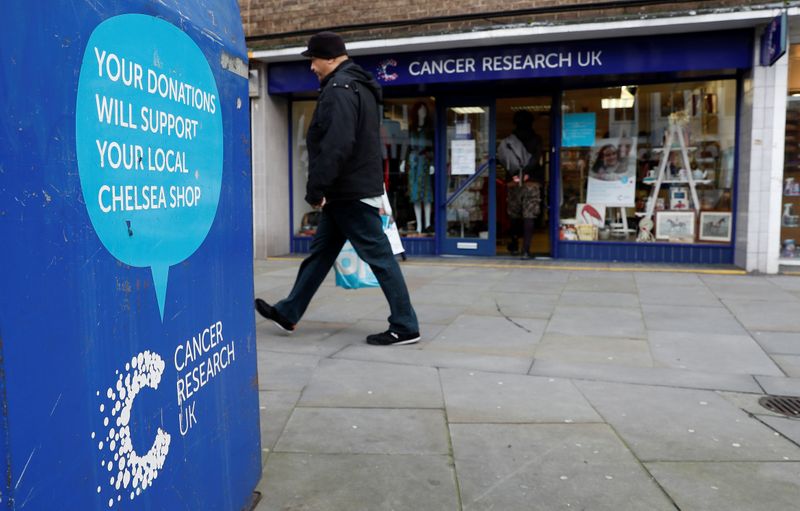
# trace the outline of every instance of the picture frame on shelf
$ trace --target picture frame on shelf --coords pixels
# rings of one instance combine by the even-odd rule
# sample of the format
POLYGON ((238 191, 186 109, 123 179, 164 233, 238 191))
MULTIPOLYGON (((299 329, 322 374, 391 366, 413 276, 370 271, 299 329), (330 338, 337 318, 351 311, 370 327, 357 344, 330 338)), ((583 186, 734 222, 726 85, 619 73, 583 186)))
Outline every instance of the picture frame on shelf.
POLYGON ((730 242, 732 237, 732 212, 724 212, 702 211, 700 214, 698 240, 705 241, 730 242))
POLYGON ((655 224, 656 222, 656 239, 690 243, 694 241, 695 237, 695 211, 656 211, 655 224))

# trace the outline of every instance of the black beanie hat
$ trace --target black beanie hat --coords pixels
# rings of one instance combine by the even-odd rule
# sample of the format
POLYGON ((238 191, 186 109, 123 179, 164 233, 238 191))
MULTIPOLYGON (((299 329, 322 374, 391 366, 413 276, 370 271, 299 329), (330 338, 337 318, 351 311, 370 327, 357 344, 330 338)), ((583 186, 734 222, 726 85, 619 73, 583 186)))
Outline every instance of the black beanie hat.
POLYGON ((341 36, 333 32, 328 31, 324 31, 314 35, 309 39, 307 50, 301 53, 302 56, 309 57, 313 57, 327 59, 332 59, 346 54, 346 50, 344 41, 341 36))

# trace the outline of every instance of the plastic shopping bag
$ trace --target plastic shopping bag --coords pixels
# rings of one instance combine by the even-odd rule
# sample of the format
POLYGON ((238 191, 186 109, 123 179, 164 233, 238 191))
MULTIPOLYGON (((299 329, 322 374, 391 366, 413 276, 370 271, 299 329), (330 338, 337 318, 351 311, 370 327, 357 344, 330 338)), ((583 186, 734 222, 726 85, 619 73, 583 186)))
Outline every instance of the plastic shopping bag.
POLYGON ((355 250, 349 241, 347 241, 338 255, 334 265, 336 286, 346 289, 355 289, 371 287, 378 287, 379 284, 369 265, 359 258, 355 250))
POLYGON ((389 241, 391 246, 393 255, 397 255, 401 254, 405 251, 394 219, 388 215, 381 215, 381 218, 383 226, 383 230, 389 241))
POLYGON ((393 255, 403 254, 405 251, 395 222, 392 216, 392 209, 385 188, 382 197, 382 208, 383 212, 381 215, 383 230, 389 241, 392 249, 393 255))

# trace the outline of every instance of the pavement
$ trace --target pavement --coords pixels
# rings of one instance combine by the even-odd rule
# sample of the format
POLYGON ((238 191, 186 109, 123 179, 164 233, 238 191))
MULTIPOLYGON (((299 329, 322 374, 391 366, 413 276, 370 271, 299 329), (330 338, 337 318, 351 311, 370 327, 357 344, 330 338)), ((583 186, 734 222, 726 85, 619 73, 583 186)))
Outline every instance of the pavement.
MULTIPOLYGON (((347 290, 336 288, 330 274, 294 334, 283 334, 271 323, 256 315, 263 470, 257 511, 676 510, 796 510, 800 501, 800 419, 772 413, 757 402, 766 394, 800 397, 800 276, 749 276, 732 269, 623 265, 587 265, 514 261, 411 258, 402 266, 421 325, 422 342, 405 347, 366 346, 364 336, 387 329, 388 307, 379 289, 347 290)), ((255 262, 255 294, 271 303, 288 294, 301 259, 281 258, 255 262)))

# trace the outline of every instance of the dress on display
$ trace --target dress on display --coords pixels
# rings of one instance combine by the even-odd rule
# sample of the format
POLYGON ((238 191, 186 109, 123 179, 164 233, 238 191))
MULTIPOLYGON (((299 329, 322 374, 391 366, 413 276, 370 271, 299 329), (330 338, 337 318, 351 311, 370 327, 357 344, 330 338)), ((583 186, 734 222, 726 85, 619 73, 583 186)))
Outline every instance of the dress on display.
POLYGON ((421 202, 426 203, 433 203, 432 181, 430 173, 430 168, 432 164, 430 154, 431 149, 430 139, 423 130, 410 134, 409 142, 408 169, 408 186, 410 201, 413 203, 421 202))

